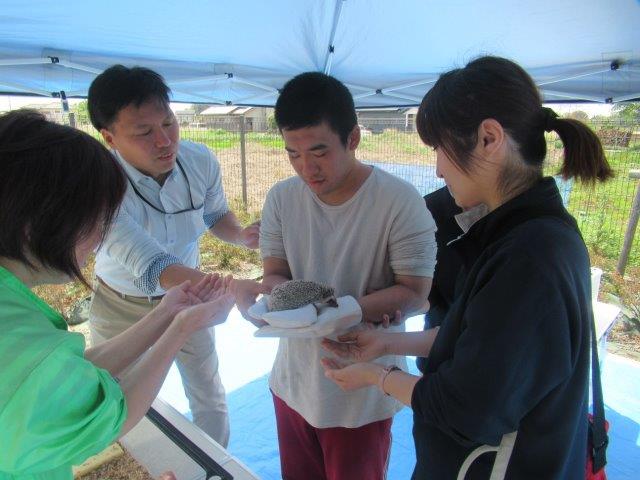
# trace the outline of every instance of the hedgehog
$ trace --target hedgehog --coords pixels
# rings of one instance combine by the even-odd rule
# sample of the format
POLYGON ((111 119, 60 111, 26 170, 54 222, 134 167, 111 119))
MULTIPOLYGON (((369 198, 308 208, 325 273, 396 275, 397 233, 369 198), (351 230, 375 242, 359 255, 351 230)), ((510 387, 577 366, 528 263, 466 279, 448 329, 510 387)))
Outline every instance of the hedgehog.
POLYGON ((274 311, 289 310, 299 308, 309 304, 313 304, 318 314, 320 313, 320 307, 325 306, 338 307, 338 305, 333 288, 329 286, 315 282, 302 280, 291 280, 278 285, 272 289, 267 303, 269 311, 274 311))

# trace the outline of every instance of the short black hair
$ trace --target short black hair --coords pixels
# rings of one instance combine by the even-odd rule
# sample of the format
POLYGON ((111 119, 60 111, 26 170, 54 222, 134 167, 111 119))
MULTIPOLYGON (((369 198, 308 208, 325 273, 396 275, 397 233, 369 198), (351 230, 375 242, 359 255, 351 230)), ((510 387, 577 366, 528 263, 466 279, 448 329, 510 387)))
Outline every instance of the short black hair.
POLYGON ((99 227, 103 240, 123 198, 127 186, 121 166, 103 145, 88 134, 70 127, 49 122, 38 112, 27 110, 19 110, 0 116, 0 216, 0 256, 16 260, 32 268, 36 267, 32 261, 77 279, 89 286, 82 274, 75 255, 75 246, 99 227))
POLYGON ((349 134, 357 124, 357 118, 353 98, 348 88, 334 77, 318 72, 307 72, 294 77, 285 84, 275 105, 275 120, 280 130, 293 130, 318 125, 325 120, 332 130, 339 135, 342 144, 346 145, 349 134))
POLYGON ((114 65, 107 69, 95 78, 89 87, 88 96, 88 109, 91 122, 95 128, 99 131, 112 125, 121 110, 131 104, 137 107, 150 100, 156 100, 164 104, 169 105, 169 95, 171 91, 160 74, 147 68, 137 66, 130 68, 120 65, 114 65))

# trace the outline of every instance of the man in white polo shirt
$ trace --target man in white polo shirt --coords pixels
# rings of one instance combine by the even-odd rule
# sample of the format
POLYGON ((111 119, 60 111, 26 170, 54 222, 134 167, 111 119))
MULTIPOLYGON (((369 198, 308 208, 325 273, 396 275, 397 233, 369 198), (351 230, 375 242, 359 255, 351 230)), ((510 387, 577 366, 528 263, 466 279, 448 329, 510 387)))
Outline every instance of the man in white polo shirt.
MULTIPOLYGON (((115 65, 106 70, 93 81, 88 94, 89 115, 93 123, 122 165, 128 178, 128 189, 112 228, 97 254, 95 269, 97 281, 90 312, 90 328, 94 343, 103 341, 120 333, 143 316, 157 304, 167 289, 188 280, 195 284, 204 274, 198 270, 199 260, 198 238, 207 230, 220 239, 251 248, 258 248, 258 225, 243 228, 229 208, 222 188, 220 168, 216 157, 202 144, 179 140, 179 126, 169 106, 169 89, 160 75, 146 68, 115 65)), ((176 358, 195 423, 224 447, 228 444, 229 426, 224 387, 220 381, 213 329, 191 338, 176 358)))

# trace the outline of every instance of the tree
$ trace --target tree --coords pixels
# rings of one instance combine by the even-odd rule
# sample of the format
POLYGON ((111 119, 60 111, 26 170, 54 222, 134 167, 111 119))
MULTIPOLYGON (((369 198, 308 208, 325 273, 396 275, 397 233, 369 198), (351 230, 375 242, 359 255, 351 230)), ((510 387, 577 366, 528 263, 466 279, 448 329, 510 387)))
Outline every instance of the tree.
POLYGON ((570 118, 584 122, 588 122, 589 118, 589 115, 585 112, 581 110, 577 110, 577 111, 570 112, 566 117, 570 118))
POLYGON ((640 122, 640 102, 630 102, 628 103, 619 103, 614 105, 612 110, 616 116, 623 120, 633 122, 640 122))
POLYGON ((199 114, 211 106, 213 105, 209 104, 192 104, 192 107, 195 115, 197 115, 199 114))
POLYGON ((72 110, 76 117, 76 123, 81 124, 85 124, 89 123, 88 102, 87 100, 83 100, 70 109, 72 110))
POLYGON ((270 132, 277 132, 278 130, 277 123, 275 119, 275 115, 272 113, 267 116, 267 130, 270 132))

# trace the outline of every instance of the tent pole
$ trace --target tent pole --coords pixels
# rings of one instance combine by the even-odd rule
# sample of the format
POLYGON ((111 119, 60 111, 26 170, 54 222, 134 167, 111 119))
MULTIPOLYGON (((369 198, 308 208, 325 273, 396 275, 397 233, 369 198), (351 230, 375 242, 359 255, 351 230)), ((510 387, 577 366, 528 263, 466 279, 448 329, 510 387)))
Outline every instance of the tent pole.
POLYGON ((51 62, 71 69, 78 70, 99 75, 104 70, 94 68, 76 63, 63 60, 59 60, 56 62, 51 62))
POLYGON ((565 76, 559 77, 554 78, 547 81, 539 82, 535 82, 538 87, 546 85, 560 82, 572 80, 584 77, 612 71, 611 67, 607 66, 606 68, 601 67, 596 70, 592 70, 582 73, 566 77, 565 76))
MULTIPOLYGON (((634 198, 623 245, 617 265, 616 270, 620 276, 624 276, 625 271, 633 241, 640 214, 640 182, 636 188, 636 193, 634 198)), ((640 179, 640 170, 631 170, 629 173, 629 179, 640 179)))
POLYGON ((354 100, 358 100, 359 99, 368 97, 376 95, 379 92, 377 91, 371 91, 356 95, 353 96, 354 100))
POLYGON ((344 85, 351 90, 363 90, 368 91, 372 89, 369 87, 362 86, 343 82, 344 85))
POLYGON ((425 80, 416 81, 416 82, 389 87, 384 88, 383 91, 387 94, 394 91, 403 89, 410 88, 427 84, 432 84, 436 82, 437 78, 433 79, 425 80))
POLYGON ((217 75, 213 75, 198 77, 192 77, 183 79, 173 80, 170 82, 175 85, 186 83, 198 82, 203 81, 210 81, 214 82, 220 80, 225 80, 230 78, 230 74, 219 74, 217 75))
POLYGON ((605 98, 579 94, 570 93, 541 89, 541 92, 546 96, 548 95, 563 98, 567 98, 573 100, 577 100, 590 101, 600 103, 607 103, 605 98))
POLYGON ((277 89, 271 86, 257 82, 253 81, 240 77, 233 75, 233 80, 239 83, 255 87, 266 91, 272 93, 278 93, 277 89))
MULTIPOLYGON (((380 89, 368 91, 354 96, 354 100, 379 94, 383 94, 391 97, 408 100, 414 102, 420 103, 421 99, 409 96, 404 96, 400 94, 392 94, 391 92, 412 87, 435 83, 438 80, 437 79, 427 79, 404 84, 387 87, 380 89)), ((360 89, 364 87, 356 87, 360 89)))
MULTIPOLYGON (((31 93, 44 96, 51 97, 53 92, 46 91, 44 90, 28 88, 21 85, 10 82, 0 81, 0 86, 18 89, 25 93, 31 93)), ((15 92, 18 93, 20 92, 15 92)))
POLYGON ((240 117, 240 137, 241 159, 241 168, 242 190, 242 194, 244 210, 247 211, 248 206, 247 195, 247 180, 246 157, 246 149, 245 126, 245 116, 243 113, 240 117))
POLYGON ((337 30, 340 20, 343 7, 346 0, 337 0, 336 5, 334 11, 334 16, 331 34, 330 33, 330 37, 327 54, 323 70, 324 74, 330 75, 335 48, 334 41, 337 30))
POLYGON ((46 64, 50 63, 50 60, 39 57, 40 58, 18 58, 14 59, 0 60, 0 66, 12 66, 29 65, 46 64))
POLYGON ((618 97, 613 97, 612 99, 612 103, 624 102, 629 101, 640 99, 640 92, 636 93, 618 97))

